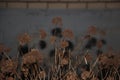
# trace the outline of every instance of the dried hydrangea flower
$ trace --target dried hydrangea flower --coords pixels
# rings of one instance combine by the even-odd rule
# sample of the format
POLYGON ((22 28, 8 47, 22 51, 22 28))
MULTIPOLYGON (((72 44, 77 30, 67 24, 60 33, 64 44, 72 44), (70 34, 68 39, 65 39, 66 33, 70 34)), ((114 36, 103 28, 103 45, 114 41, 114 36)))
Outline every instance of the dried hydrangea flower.
POLYGON ((97 40, 95 37, 91 37, 88 41, 86 45, 85 46, 86 49, 90 49, 95 46, 96 46, 97 40))
POLYGON ((59 15, 58 17, 54 17, 52 20, 52 24, 57 25, 63 26, 62 25, 62 19, 59 15))
POLYGON ((72 31, 73 30, 68 29, 65 29, 62 33, 63 36, 67 38, 73 39, 74 35, 72 31))
POLYGON ((27 43, 31 41, 31 37, 28 33, 24 33, 24 34, 18 36, 18 39, 21 44, 27 43))
POLYGON ((71 52, 74 48, 74 45, 72 41, 68 40, 67 39, 68 45, 65 49, 67 50, 71 50, 71 52))
POLYGON ((40 39, 39 44, 40 49, 45 49, 47 45, 46 41, 45 40, 41 40, 40 39))
POLYGON ((11 49, 7 47, 3 44, 0 44, 0 53, 4 52, 8 53, 6 52, 10 52, 11 49))
POLYGON ((50 39, 51 44, 54 44, 56 40, 56 36, 51 36, 50 39))
POLYGON ((97 33, 97 28, 94 26, 90 26, 88 29, 88 33, 94 35, 97 33))
POLYGON ((0 63, 1 71, 5 73, 6 72, 14 72, 12 71, 16 70, 17 66, 17 63, 15 61, 11 60, 12 61, 8 60, 2 60, 1 65, 0 63))
POLYGON ((44 31, 46 30, 40 29, 40 37, 41 39, 45 39, 47 35, 48 34, 44 31))
POLYGON ((69 62, 68 58, 63 58, 61 61, 61 65, 64 66, 62 65, 67 65, 69 63, 68 60, 69 62))
POLYGON ((62 40, 60 43, 61 48, 65 48, 68 47, 69 43, 65 40, 62 40))
POLYGON ((60 37, 61 39, 62 35, 62 29, 58 27, 54 28, 51 30, 52 37, 53 36, 60 37))

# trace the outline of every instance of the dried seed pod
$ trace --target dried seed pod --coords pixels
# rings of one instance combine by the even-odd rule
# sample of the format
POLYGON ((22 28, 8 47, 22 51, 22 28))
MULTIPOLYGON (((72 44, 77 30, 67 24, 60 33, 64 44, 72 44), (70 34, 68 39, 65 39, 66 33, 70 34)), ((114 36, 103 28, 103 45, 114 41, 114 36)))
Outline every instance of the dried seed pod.
POLYGON ((29 44, 25 44, 23 45, 19 45, 18 49, 20 53, 20 56, 22 56, 27 53, 28 53, 29 50, 28 45, 29 44))
POLYGON ((62 65, 67 65, 69 63, 69 59, 68 58, 63 58, 61 61, 61 65, 64 66, 62 65))
POLYGON ((69 46, 68 42, 65 40, 63 40, 60 42, 61 48, 65 48, 69 46))
POLYGON ((12 71, 16 70, 17 66, 17 62, 16 62, 12 60, 2 60, 0 65, 1 69, 1 70, 3 73, 8 72, 14 72, 12 71))
POLYGON ((44 40, 40 40, 39 43, 40 50, 41 49, 45 49, 47 45, 47 44, 44 40))
POLYGON ((25 34, 22 34, 18 36, 18 41, 19 39, 20 44, 23 44, 27 43, 31 41, 31 36, 27 33, 23 33, 25 34))
POLYGON ((52 24, 54 25, 57 25, 62 26, 62 18, 60 16, 56 16, 58 17, 54 17, 52 20, 52 24))
POLYGON ((73 39, 74 35, 72 31, 73 30, 68 29, 65 29, 62 33, 63 36, 67 38, 73 39))
POLYGON ((45 39, 47 35, 48 34, 44 31, 46 30, 40 29, 40 37, 41 39, 45 39))
POLYGON ((95 37, 91 37, 85 46, 86 49, 90 49, 94 46, 96 46, 97 40, 95 37))
POLYGON ((54 44, 56 40, 56 36, 51 36, 50 39, 51 44, 54 44))
POLYGON ((72 50, 71 51, 74 49, 74 45, 71 41, 67 40, 68 44, 68 46, 64 49, 68 50, 72 50))
POLYGON ((0 53, 5 52, 7 53, 10 52, 11 49, 7 47, 3 44, 0 44, 0 53))
POLYGON ((62 37, 62 32, 61 28, 57 28, 59 27, 52 29, 51 34, 53 35, 51 36, 62 37))

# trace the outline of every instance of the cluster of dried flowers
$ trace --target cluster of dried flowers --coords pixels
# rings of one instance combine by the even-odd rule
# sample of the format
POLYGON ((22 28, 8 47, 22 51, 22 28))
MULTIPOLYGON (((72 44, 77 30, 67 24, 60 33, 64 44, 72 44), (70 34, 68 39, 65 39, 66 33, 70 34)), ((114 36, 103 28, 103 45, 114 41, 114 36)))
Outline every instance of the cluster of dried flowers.
MULTIPOLYGON (((61 26, 62 24, 62 18, 60 17, 56 17, 52 19, 52 23, 57 26, 57 27, 51 30, 50 42, 51 42, 54 48, 54 49, 51 50, 50 54, 51 55, 47 57, 47 62, 43 55, 41 49, 45 49, 46 48, 46 44, 45 39, 47 35, 46 31, 42 29, 40 31, 40 50, 35 48, 30 48, 28 44, 29 44, 31 40, 31 36, 26 33, 22 35, 19 36, 19 46, 20 44, 19 50, 19 54, 22 54, 16 57, 16 59, 12 58, 11 58, 5 53, 10 51, 11 50, 1 43, 0 45, 0 80, 120 80, 120 54, 112 51, 109 51, 105 53, 102 51, 102 47, 104 46, 106 42, 103 38, 98 39, 94 36, 98 34, 104 36, 106 35, 105 31, 98 29, 94 26, 89 27, 87 33, 84 37, 84 40, 82 41, 87 40, 87 43, 84 45, 80 45, 84 47, 83 48, 79 53, 81 54, 72 53, 77 50, 79 51, 79 48, 76 49, 72 41, 73 38, 74 40, 74 35, 72 30, 68 29, 62 30, 61 26), (89 51, 94 47, 96 47, 97 51, 97 55, 96 57, 89 51)), ((81 42, 77 42, 80 43, 82 43, 81 42)))
POLYGON ((19 42, 22 43, 29 43, 31 40, 31 36, 27 33, 25 33, 18 36, 18 38, 19 42))

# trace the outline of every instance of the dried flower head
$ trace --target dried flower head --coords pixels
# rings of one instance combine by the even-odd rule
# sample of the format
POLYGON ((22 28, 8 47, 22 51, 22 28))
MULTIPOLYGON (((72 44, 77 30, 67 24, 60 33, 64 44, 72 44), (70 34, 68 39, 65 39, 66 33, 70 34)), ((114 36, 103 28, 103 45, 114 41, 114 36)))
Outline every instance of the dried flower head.
POLYGON ((14 72, 12 71, 16 70, 17 66, 17 63, 15 61, 11 60, 2 60, 0 65, 1 69, 1 70, 3 73, 8 72, 14 72))
POLYGON ((47 35, 48 34, 44 31, 46 30, 40 29, 40 37, 41 39, 45 39, 47 35))
POLYGON ((119 64, 120 60, 119 57, 120 59, 119 55, 118 55, 107 53, 108 54, 103 54, 99 56, 99 63, 102 65, 100 66, 104 68, 105 67, 106 68, 111 66, 115 66, 113 67, 118 68, 120 66, 120 62, 119 64), (103 65, 105 66, 102 66, 103 65))
POLYGON ((54 44, 56 40, 56 36, 51 36, 50 39, 51 44, 54 44))
POLYGON ((101 54, 99 57, 99 63, 103 64, 104 65, 107 63, 108 59, 108 58, 105 54, 101 54))
POLYGON ((24 55, 22 59, 23 59, 23 64, 31 64, 36 62, 41 63, 42 61, 42 57, 40 52, 38 52, 40 51, 36 49, 32 49, 31 52, 28 53, 24 55))
POLYGON ((60 37, 61 39, 62 35, 62 29, 58 27, 54 28, 51 30, 52 37, 53 36, 60 37))
POLYGON ((18 36, 18 39, 21 44, 27 43, 31 41, 31 37, 28 33, 24 33, 24 34, 18 36))
POLYGON ((73 71, 69 71, 67 74, 66 79, 64 80, 78 80, 76 73, 72 72, 73 71))
POLYGON ((41 48, 42 50, 46 48, 47 44, 45 40, 40 40, 39 43, 40 50, 41 48))
POLYGON ((96 46, 97 40, 95 37, 91 37, 88 41, 86 45, 85 46, 86 49, 90 49, 95 46, 96 46))
POLYGON ((3 44, 0 44, 0 53, 3 52, 10 52, 11 49, 7 47, 3 44))
POLYGON ((58 17, 54 17, 52 20, 52 24, 62 26, 62 19, 59 15, 58 17))
POLYGON ((63 58, 61 61, 61 66, 66 65, 69 63, 69 59, 67 58, 63 58))
POLYGON ((72 50, 70 51, 74 50, 74 45, 72 41, 68 40, 67 39, 68 45, 65 49, 68 50, 72 50))
POLYGON ((90 26, 88 29, 88 33, 93 35, 97 33, 97 28, 94 26, 90 26))
POLYGON ((62 33, 63 36, 67 38, 73 39, 74 35, 72 31, 73 30, 68 29, 65 29, 62 33))
POLYGON ((65 40, 62 40, 60 43, 61 48, 65 48, 68 47, 69 43, 65 40))
POLYGON ((85 71, 81 74, 81 78, 84 80, 88 80, 86 79, 89 78, 90 72, 89 71, 85 71))

